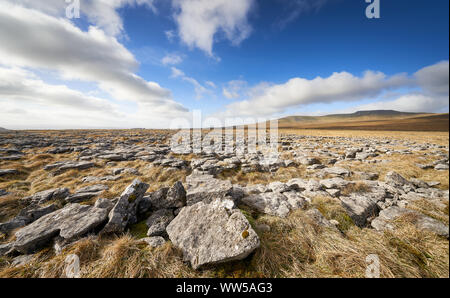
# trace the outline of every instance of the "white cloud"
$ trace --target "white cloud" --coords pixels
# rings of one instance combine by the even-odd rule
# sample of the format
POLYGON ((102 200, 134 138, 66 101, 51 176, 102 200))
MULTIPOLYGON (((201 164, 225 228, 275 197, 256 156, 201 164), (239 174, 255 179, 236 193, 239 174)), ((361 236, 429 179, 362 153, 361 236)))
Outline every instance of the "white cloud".
POLYGON ((205 94, 212 94, 212 91, 201 84, 195 79, 186 75, 183 71, 175 67, 171 67, 171 71, 172 73, 170 77, 173 78, 180 78, 184 81, 189 83, 194 86, 195 94, 196 92, 196 97, 197 99, 201 99, 205 94))
POLYGON ((12 68, 0 66, 0 104, 2 108, 0 110, 0 126, 14 129, 33 128, 80 128, 86 125, 91 127, 100 126, 106 127, 112 123, 119 123, 128 116, 121 112, 118 106, 105 99, 87 95, 79 91, 71 89, 64 85, 47 84, 31 72, 26 70, 14 67, 12 68))
POLYGON ((423 68, 414 74, 419 84, 425 92, 433 94, 448 95, 449 89, 449 61, 442 61, 436 64, 423 68))
POLYGON ((423 94, 417 93, 412 93, 401 96, 395 100, 389 101, 381 101, 358 106, 352 109, 353 111, 368 110, 395 110, 405 112, 431 112, 444 111, 447 106, 447 113, 448 111, 448 97, 436 96, 428 96, 423 94))
MULTIPOLYGON (((397 99, 388 101, 379 101, 357 108, 361 109, 397 109, 403 111, 438 111, 448 107, 449 81, 449 61, 443 61, 421 69, 412 76, 405 74, 400 74, 388 76, 380 72, 367 71, 360 78, 347 72, 334 73, 326 78, 318 77, 314 79, 294 78, 283 84, 274 85, 265 82, 250 89, 248 99, 230 104, 226 107, 225 111, 216 115, 226 117, 238 116, 243 117, 250 117, 261 116, 266 117, 288 112, 292 109, 302 106, 321 103, 352 102, 368 99, 376 99, 384 93, 403 88, 421 88, 409 94, 404 92, 397 99)), ((230 92, 230 96, 237 95, 230 92)))
POLYGON ((213 45, 217 32, 223 32, 226 38, 234 45, 238 45, 249 36, 252 30, 247 20, 247 16, 255 0, 241 0, 237 1, 223 0, 172 0, 172 5, 176 11, 174 17, 178 27, 178 33, 181 40, 187 45, 192 48, 196 47, 207 53, 209 56, 213 57, 213 45))
POLYGON ((185 76, 184 72, 179 69, 175 67, 171 67, 171 73, 172 71, 171 78, 173 78, 184 77, 185 76))
POLYGON ((242 80, 235 80, 228 82, 226 86, 224 87, 223 88, 223 92, 222 92, 225 97, 229 99, 236 99, 241 97, 244 90, 247 86, 247 82, 242 80))
POLYGON ((106 35, 103 31, 95 27, 91 27, 85 32, 76 27, 69 21, 65 19, 53 17, 37 11, 2 2, 0 12, 0 39, 2 43, 0 50, 0 64, 39 69, 48 69, 56 71, 65 79, 74 79, 92 82, 96 82, 100 88, 111 94, 117 100, 130 100, 140 103, 147 103, 154 106, 163 105, 169 106, 174 113, 188 111, 184 107, 172 99, 170 90, 162 88, 157 82, 148 82, 134 73, 139 65, 132 54, 121 44, 114 37, 106 35))
POLYGON ((8 68, 0 66, 0 94, 1 98, 5 98, 16 101, 21 105, 31 102, 51 106, 62 106, 84 111, 100 111, 103 113, 114 114, 114 116, 119 116, 117 108, 107 100, 92 96, 87 96, 81 92, 71 89, 64 85, 50 85, 41 80, 31 72, 18 68, 8 68))
MULTIPOLYGON (((124 32, 123 22, 117 11, 117 9, 127 6, 144 6, 156 13, 157 11, 154 5, 154 0, 80 0, 80 17, 86 17, 89 22, 102 29, 108 34, 111 35, 116 36, 124 32)), ((64 0, 3 0, 14 4, 18 4, 28 8, 32 8, 56 17, 65 17, 66 9, 69 4, 64 0)))
POLYGON ((164 32, 166 36, 169 41, 169 42, 173 42, 176 36, 176 33, 172 30, 168 30, 164 32))
POLYGON ((181 56, 177 54, 171 53, 173 54, 169 54, 163 57, 161 61, 163 65, 175 65, 180 64, 183 60, 182 56, 181 56))
POLYGON ((330 77, 326 78, 318 77, 312 80, 301 78, 294 78, 283 84, 275 85, 269 85, 266 83, 254 89, 251 93, 255 95, 249 99, 228 105, 224 116, 242 115, 243 116, 267 116, 285 111, 288 108, 315 103, 329 103, 337 101, 355 101, 370 97, 374 97, 380 94, 384 90, 404 86, 410 83, 410 79, 404 74, 388 77, 384 73, 368 71, 361 77, 357 77, 347 72, 333 73, 330 77))

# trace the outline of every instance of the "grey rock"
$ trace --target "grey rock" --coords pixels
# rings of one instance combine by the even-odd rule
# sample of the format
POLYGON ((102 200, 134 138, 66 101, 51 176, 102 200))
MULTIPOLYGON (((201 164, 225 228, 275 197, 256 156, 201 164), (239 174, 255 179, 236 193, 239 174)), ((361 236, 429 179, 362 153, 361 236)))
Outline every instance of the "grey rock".
POLYGON ((109 181, 116 181, 120 179, 122 177, 120 176, 106 176, 100 177, 92 176, 88 176, 83 178, 80 180, 84 183, 87 183, 109 181))
POLYGON ((329 168, 326 168, 322 170, 322 174, 326 175, 335 176, 348 177, 352 174, 351 173, 350 171, 343 168, 337 167, 333 167, 329 168))
POLYGON ((14 243, 13 242, 9 242, 11 243, 0 244, 0 256, 5 255, 9 253, 13 250, 14 243))
POLYGON ((243 198, 241 202, 246 205, 260 212, 280 217, 287 217, 290 211, 291 206, 288 202, 287 197, 280 193, 270 192, 256 195, 251 195, 243 198))
POLYGON ((186 204, 189 206, 193 205, 201 201, 208 203, 212 201, 217 198, 224 198, 229 196, 234 198, 233 186, 230 181, 226 180, 222 180, 216 179, 211 175, 200 175, 192 174, 186 178, 187 188, 186 200, 186 204))
POLYGON ((394 187, 402 187, 405 185, 410 185, 411 183, 402 176, 396 172, 394 171, 390 171, 392 172, 387 173, 385 177, 385 183, 394 187))
POLYGON ((162 210, 155 211, 146 221, 146 223, 149 228, 147 234, 147 236, 164 236, 166 233, 166 228, 169 224, 174 218, 173 211, 169 209, 160 209, 162 210))
POLYGON ((311 202, 312 201, 308 198, 303 197, 299 192, 293 191, 287 191, 289 192, 284 192, 283 194, 287 199, 287 201, 290 207, 290 210, 303 209, 305 209, 311 202))
POLYGON ((32 261, 32 259, 35 257, 32 255, 21 255, 14 258, 11 263, 11 266, 16 267, 22 266, 27 264, 32 261))
POLYGON ((98 208, 105 209, 109 212, 108 213, 111 211, 115 204, 113 200, 102 198, 98 198, 100 199, 97 199, 94 206, 98 208))
POLYGON ((82 170, 90 168, 95 166, 96 165, 92 162, 86 161, 65 161, 61 162, 56 162, 56 163, 45 166, 44 169, 45 170, 49 171, 54 170, 53 173, 54 175, 58 175, 66 171, 75 169, 80 170, 82 170))
POLYGON ((159 247, 165 244, 166 242, 166 241, 163 237, 157 236, 153 237, 146 237, 141 240, 148 244, 148 246, 152 247, 153 248, 159 247))
POLYGON ((448 171, 449 169, 449 165, 447 164, 437 164, 434 168, 435 170, 444 171, 448 171))
POLYGON ((245 217, 240 211, 235 209, 231 211, 224 207, 220 201, 216 200, 208 204, 201 202, 183 208, 176 218, 171 222, 167 228, 167 232, 172 243, 177 247, 182 250, 185 260, 190 262, 193 268, 196 269, 208 264, 216 264, 231 261, 244 259, 257 248, 260 244, 259 238, 245 217))
POLYGON ((415 226, 419 229, 432 231, 438 235, 443 236, 447 238, 449 237, 449 227, 443 223, 439 221, 415 211, 395 206, 391 207, 381 211, 378 217, 374 219, 371 223, 372 227, 379 231, 388 230, 394 230, 395 228, 393 221, 399 217, 404 215, 411 214, 415 217, 415 226))
POLYGON ((158 205, 158 209, 161 208, 180 208, 185 206, 186 204, 186 192, 184 187, 180 180, 178 181, 168 190, 167 195, 165 200, 159 204, 158 205))
POLYGON ((63 239, 69 242, 75 240, 76 238, 84 235, 96 228, 107 220, 107 210, 85 205, 74 204, 70 204, 61 209, 46 215, 15 233, 16 239, 13 246, 15 250, 21 253, 26 254, 33 252, 37 249, 46 244, 53 238, 59 235, 63 239))
POLYGON ((377 204, 380 200, 370 196, 366 195, 362 195, 353 193, 348 197, 340 197, 342 204, 346 210, 349 215, 357 226, 362 227, 366 225, 368 218, 376 216, 378 213, 379 209, 377 204))
POLYGON ((334 178, 326 179, 320 181, 320 184, 327 189, 340 189, 344 187, 349 184, 349 182, 339 177, 334 178))
POLYGON ((17 170, 13 169, 0 169, 0 177, 8 175, 14 175, 20 173, 17 170))
POLYGON ((49 201, 59 201, 64 200, 67 196, 71 195, 68 188, 59 188, 57 189, 52 189, 36 193, 33 195, 29 197, 24 198, 20 199, 25 202, 25 203, 39 205, 43 204, 49 201))
POLYGON ((102 231, 102 233, 114 233, 123 232, 128 224, 133 224, 137 222, 137 217, 138 207, 149 185, 140 181, 139 179, 135 179, 124 191, 121 195, 117 202, 109 214, 109 220, 108 222, 102 231))

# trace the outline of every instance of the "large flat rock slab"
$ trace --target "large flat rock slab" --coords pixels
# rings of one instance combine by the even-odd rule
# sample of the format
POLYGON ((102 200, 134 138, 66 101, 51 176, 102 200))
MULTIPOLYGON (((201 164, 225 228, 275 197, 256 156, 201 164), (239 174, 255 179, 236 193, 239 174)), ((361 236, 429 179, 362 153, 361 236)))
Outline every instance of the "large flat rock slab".
POLYGON ((196 269, 208 264, 216 264, 231 261, 244 259, 257 248, 260 244, 259 238, 243 214, 238 209, 228 210, 220 200, 216 200, 208 204, 200 202, 191 206, 184 207, 178 215, 169 225, 166 229, 170 239, 175 246, 182 250, 185 260, 190 262, 193 268, 196 269))
POLYGON ((13 245, 14 250, 24 254, 32 253, 58 235, 66 241, 70 241, 86 234, 94 229, 107 220, 108 211, 105 209, 84 205, 74 204, 70 204, 61 209, 46 215, 15 233, 16 239, 13 245))

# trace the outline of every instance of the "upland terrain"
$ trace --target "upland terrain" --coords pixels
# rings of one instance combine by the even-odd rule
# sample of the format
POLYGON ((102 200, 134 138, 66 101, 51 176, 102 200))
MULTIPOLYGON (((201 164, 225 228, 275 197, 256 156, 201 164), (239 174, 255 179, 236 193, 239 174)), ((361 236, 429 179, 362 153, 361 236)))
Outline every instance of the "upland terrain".
POLYGON ((376 255, 379 259, 380 277, 449 277, 449 154, 448 115, 380 114, 363 113, 349 117, 337 115, 313 119, 302 117, 281 119, 279 127, 279 158, 266 160, 262 152, 238 154, 228 153, 174 154, 169 144, 176 130, 109 130, 25 131, 1 130, 0 135, 0 277, 66 277, 67 256, 76 255, 80 260, 80 277, 366 277, 367 256, 376 255))

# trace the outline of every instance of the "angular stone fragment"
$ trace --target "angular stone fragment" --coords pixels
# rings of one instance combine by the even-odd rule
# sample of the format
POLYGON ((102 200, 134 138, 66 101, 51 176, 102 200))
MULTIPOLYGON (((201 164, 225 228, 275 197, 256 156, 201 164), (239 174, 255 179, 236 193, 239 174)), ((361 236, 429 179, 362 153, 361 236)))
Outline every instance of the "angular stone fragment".
POLYGON ((149 228, 147 234, 147 236, 164 236, 166 233, 166 228, 169 224, 174 218, 173 211, 169 209, 160 209, 162 210, 155 211, 146 221, 146 223, 149 228))
POLYGON ((362 227, 366 225, 368 218, 376 216, 378 213, 379 209, 377 204, 380 200, 377 199, 368 195, 362 195, 353 193, 348 197, 340 197, 342 204, 346 210, 349 215, 357 226, 362 227))
POLYGON ((182 250, 185 260, 190 262, 193 268, 197 269, 204 265, 221 263, 231 261, 244 259, 257 248, 260 244, 259 238, 245 217, 239 210, 235 209, 231 211, 224 207, 218 199, 208 204, 201 202, 197 203, 191 206, 184 207, 175 219, 171 222, 167 228, 167 232, 172 243, 177 247, 182 250))
POLYGON ((112 233, 123 232, 128 224, 133 224, 137 222, 137 215, 138 207, 149 185, 140 181, 139 179, 135 179, 125 190, 121 195, 117 202, 109 214, 109 220, 108 222, 102 231, 102 233, 112 233))
POLYGON ((151 208, 155 210, 167 208, 180 208, 186 205, 186 192, 182 183, 178 181, 169 189, 165 192, 166 194, 165 196, 161 194, 156 194, 152 197, 151 204, 151 208))
POLYGON ((387 173, 385 177, 385 183, 394 187, 402 187, 405 185, 412 184, 402 176, 396 172, 394 171, 390 171, 392 172, 387 173))

